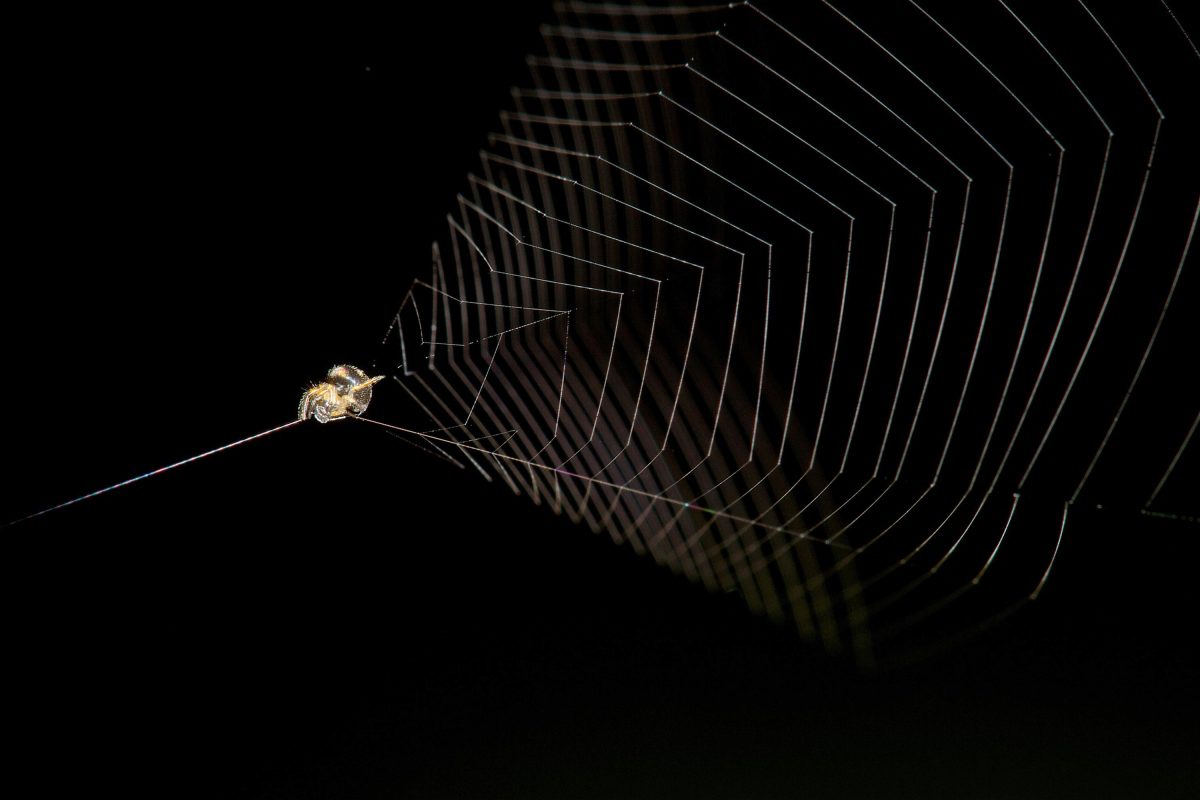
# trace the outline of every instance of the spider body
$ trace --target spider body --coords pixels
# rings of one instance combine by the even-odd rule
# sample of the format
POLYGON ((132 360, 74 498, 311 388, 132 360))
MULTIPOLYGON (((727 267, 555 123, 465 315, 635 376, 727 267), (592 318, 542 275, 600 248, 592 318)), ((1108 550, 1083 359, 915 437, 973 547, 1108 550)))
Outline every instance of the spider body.
POLYGON ((322 423, 362 414, 367 408, 372 396, 372 386, 384 376, 368 377, 363 370, 351 365, 338 365, 329 370, 323 383, 309 389, 301 399, 298 410, 298 416, 301 421, 313 418, 322 423))

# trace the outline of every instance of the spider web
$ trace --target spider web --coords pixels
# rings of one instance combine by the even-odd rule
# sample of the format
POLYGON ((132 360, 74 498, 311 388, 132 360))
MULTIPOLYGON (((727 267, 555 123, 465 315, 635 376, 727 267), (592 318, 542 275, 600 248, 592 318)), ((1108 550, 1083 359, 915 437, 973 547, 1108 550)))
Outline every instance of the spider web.
POLYGON ((1194 488, 1186 486, 1200 402, 1194 382, 1178 379, 1181 348, 1196 340, 1193 245, 1200 195, 1188 91, 1200 57, 1182 22, 1168 6, 997 2, 982 4, 743 3, 652 6, 562 3, 468 182, 432 252, 432 270, 405 293, 376 363, 399 387, 379 424, 452 466, 506 486, 716 591, 738 592, 749 606, 829 648, 868 662, 887 641, 956 619, 984 620, 1037 595, 1049 577, 1074 508, 1104 505, 1195 522, 1194 488))

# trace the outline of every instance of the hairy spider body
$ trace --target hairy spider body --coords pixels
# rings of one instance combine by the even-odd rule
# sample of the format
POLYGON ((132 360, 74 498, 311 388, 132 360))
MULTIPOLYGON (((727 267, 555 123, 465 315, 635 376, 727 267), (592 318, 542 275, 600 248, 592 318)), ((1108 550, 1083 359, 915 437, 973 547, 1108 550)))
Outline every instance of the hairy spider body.
POLYGON ((298 410, 299 420, 314 418, 321 424, 350 416, 357 416, 365 412, 372 397, 372 386, 384 376, 368 377, 363 370, 351 365, 337 365, 327 373, 325 381, 311 388, 302 396, 298 410))

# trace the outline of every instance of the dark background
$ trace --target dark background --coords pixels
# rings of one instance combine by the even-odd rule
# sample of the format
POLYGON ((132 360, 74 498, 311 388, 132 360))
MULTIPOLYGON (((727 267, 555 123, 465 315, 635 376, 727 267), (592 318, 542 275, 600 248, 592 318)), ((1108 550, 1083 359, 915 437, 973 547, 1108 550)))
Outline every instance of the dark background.
MULTIPOLYGON (((475 476, 462 473, 364 425, 303 426, 3 532, 5 784, 35 780, 45 796, 84 786, 130 795, 232 797, 1186 797, 1198 786, 1195 526, 1115 513, 1073 516, 1053 578, 1039 601, 957 648, 893 669, 863 674, 744 612, 734 596, 713 596, 475 476)), ((535 42, 545 7, 423 5, 410 12, 298 16, 112 15, 14 20, 7 63, 10 198, 2 313, 8 404, 2 446, 9 474, 0 507, 6 520, 289 420, 301 391, 335 362, 369 363, 410 278, 427 270, 430 244, 535 42)))

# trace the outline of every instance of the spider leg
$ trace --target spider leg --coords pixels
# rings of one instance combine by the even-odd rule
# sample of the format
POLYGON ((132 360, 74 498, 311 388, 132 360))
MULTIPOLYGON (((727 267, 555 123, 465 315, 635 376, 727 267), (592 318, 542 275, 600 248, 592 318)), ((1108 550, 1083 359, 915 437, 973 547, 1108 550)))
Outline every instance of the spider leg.
POLYGON ((298 412, 299 419, 306 420, 312 417, 314 412, 312 406, 315 395, 314 390, 309 390, 302 398, 298 412))

